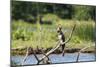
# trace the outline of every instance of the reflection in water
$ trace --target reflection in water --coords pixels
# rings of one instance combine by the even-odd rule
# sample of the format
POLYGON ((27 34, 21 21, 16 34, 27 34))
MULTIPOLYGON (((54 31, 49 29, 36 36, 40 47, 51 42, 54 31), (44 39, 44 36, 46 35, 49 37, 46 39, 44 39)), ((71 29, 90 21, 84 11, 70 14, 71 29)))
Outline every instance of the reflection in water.
MULTIPOLYGON (((76 62, 77 54, 78 53, 66 53, 64 57, 60 54, 51 54, 49 57, 52 63, 57 63, 70 62, 76 62)), ((83 53, 81 53, 79 59, 79 61, 95 61, 95 54, 83 53)), ((29 55, 27 59, 24 64, 24 65, 35 64, 37 63, 37 61, 34 56, 35 55, 30 55, 30 57, 29 55)), ((17 64, 21 64, 22 60, 23 60, 24 56, 12 56, 11 59, 13 61, 17 63, 17 64)), ((43 56, 41 55, 36 55, 41 58, 43 56)))

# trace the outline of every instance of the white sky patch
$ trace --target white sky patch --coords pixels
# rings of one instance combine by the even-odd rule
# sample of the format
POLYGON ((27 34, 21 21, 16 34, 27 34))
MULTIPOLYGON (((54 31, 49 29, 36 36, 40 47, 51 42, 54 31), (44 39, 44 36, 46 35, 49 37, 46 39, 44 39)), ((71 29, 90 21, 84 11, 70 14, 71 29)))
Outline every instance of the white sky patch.
POLYGON ((96 0, 15 0, 18 1, 25 1, 38 2, 43 2, 52 3, 56 3, 69 4, 73 4, 86 5, 96 5, 96 0))

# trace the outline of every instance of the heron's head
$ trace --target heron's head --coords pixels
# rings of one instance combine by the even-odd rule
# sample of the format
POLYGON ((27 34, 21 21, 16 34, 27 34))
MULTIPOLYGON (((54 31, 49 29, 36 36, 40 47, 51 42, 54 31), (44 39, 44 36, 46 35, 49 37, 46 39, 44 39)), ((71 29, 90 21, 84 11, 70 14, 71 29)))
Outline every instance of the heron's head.
POLYGON ((60 24, 57 29, 57 32, 60 33, 62 28, 60 24))

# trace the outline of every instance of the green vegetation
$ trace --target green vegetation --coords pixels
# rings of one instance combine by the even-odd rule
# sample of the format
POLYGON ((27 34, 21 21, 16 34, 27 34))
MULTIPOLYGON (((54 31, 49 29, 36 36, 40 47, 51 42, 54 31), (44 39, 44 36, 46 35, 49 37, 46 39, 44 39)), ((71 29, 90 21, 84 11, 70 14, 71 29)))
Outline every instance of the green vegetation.
MULTIPOLYGON (((72 28, 74 24, 76 24, 76 28, 73 35, 71 40, 66 46, 66 47, 71 48, 82 48, 89 45, 95 45, 96 34, 95 34, 96 29, 95 25, 96 21, 95 17, 96 7, 94 6, 79 5, 63 4, 58 4, 48 3, 50 4, 45 3, 33 2, 12 1, 12 7, 11 11, 12 15, 11 29, 12 29, 11 33, 11 37, 12 41, 11 46, 13 48, 24 48, 28 46, 31 46, 33 48, 37 48, 37 45, 40 49, 41 47, 46 48, 51 48, 57 45, 55 43, 58 41, 57 36, 57 31, 56 31, 58 24, 61 24, 65 35, 66 39, 68 38, 72 28)), ((93 48, 95 48, 94 46, 93 48)))
POLYGON ((34 2, 17 1, 12 1, 12 11, 11 9, 12 14, 12 18, 16 20, 21 19, 27 21, 29 21, 31 23, 36 23, 37 19, 38 14, 39 15, 43 15, 42 16, 49 13, 53 14, 63 19, 69 19, 84 20, 94 20, 95 22, 96 18, 95 20, 96 16, 95 18, 96 14, 96 7, 94 6, 80 5, 63 4, 46 3, 34 2))
POLYGON ((56 33, 57 24, 61 23, 60 24, 62 25, 63 29, 63 30, 65 34, 66 39, 68 38, 72 28, 75 23, 76 23, 77 26, 75 30, 72 38, 70 42, 68 43, 71 44, 67 46, 70 47, 75 48, 87 46, 89 43, 90 45, 93 44, 91 45, 96 44, 92 42, 95 42, 95 23, 92 21, 78 21, 76 22, 73 20, 74 21, 70 20, 60 20, 60 21, 51 25, 46 25, 32 24, 22 21, 13 21, 12 26, 12 48, 18 48, 16 47, 20 48, 18 47, 22 48, 25 47, 30 46, 34 48, 36 48, 38 46, 41 48, 42 47, 46 48, 53 47, 57 44, 54 43, 56 43, 58 39, 57 38, 57 31, 56 33))

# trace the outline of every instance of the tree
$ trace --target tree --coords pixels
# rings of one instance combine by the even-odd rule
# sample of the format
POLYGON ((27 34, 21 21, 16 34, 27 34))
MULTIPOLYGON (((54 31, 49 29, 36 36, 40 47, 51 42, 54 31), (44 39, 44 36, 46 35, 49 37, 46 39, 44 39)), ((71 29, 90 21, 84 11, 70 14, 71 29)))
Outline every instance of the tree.
POLYGON ((79 6, 77 5, 72 7, 74 7, 74 13, 73 18, 80 20, 91 20, 89 19, 94 20, 95 20, 95 6, 84 6, 86 5, 82 6, 83 5, 79 6))

